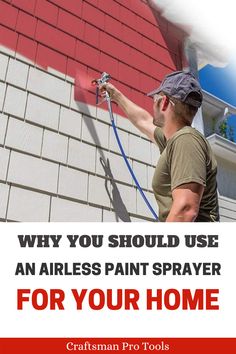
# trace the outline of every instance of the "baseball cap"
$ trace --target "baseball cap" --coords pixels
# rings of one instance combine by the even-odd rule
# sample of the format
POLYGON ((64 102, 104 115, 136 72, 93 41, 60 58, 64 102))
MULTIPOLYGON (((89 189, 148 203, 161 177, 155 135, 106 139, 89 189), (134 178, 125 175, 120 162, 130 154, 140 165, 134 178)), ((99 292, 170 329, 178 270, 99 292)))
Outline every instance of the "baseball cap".
POLYGON ((170 74, 166 75, 161 84, 158 88, 154 90, 147 94, 147 96, 153 96, 161 92, 178 100, 185 103, 195 107, 200 107, 202 103, 203 97, 201 88, 199 83, 192 73, 188 72, 181 71, 177 71, 170 74))

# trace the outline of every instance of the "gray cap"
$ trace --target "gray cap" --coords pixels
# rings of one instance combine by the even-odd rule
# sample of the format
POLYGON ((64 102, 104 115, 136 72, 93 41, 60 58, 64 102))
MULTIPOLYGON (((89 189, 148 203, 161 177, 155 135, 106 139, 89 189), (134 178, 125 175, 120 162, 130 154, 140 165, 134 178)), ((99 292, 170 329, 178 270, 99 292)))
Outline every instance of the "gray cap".
POLYGON ((195 107, 200 107, 202 103, 203 97, 200 85, 196 78, 189 72, 180 71, 176 71, 168 75, 167 74, 159 87, 148 94, 148 96, 153 96, 158 93, 162 92, 168 96, 175 98, 180 101, 195 107))

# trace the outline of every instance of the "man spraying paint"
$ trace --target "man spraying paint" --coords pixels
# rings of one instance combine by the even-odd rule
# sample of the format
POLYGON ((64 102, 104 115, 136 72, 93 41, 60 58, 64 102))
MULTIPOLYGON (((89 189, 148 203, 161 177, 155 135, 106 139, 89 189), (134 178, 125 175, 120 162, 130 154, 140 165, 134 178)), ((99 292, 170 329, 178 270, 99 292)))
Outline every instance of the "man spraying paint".
POLYGON ((216 176, 217 172, 217 165, 210 146, 205 137, 191 126, 194 116, 201 105, 203 97, 199 83, 192 74, 188 72, 178 71, 166 76, 159 87, 147 95, 153 97, 153 117, 145 110, 138 106, 121 93, 116 87, 109 83, 100 84, 101 94, 108 92, 112 101, 116 102, 133 124, 150 139, 158 145, 161 153, 154 175, 152 184, 155 197, 159 207, 159 220, 170 222, 189 222, 198 221, 208 222, 219 221, 219 217, 216 176))

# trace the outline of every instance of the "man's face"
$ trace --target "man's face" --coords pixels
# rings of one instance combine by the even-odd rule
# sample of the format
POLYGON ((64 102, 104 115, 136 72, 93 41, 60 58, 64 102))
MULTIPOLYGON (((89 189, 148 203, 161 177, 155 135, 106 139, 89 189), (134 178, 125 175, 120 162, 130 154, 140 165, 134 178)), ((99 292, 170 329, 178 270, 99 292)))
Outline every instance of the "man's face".
POLYGON ((162 128, 164 125, 164 117, 163 113, 161 113, 160 107, 163 96, 161 95, 157 94, 152 98, 154 99, 153 108, 153 114, 154 112, 153 119, 153 123, 154 125, 162 128))

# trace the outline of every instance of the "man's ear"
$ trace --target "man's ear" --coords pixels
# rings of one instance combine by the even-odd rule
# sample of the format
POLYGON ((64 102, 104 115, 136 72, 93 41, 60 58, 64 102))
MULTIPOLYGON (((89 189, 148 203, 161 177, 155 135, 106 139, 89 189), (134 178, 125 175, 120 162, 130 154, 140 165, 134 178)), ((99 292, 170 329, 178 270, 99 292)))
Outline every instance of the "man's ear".
POLYGON ((167 108, 169 103, 169 98, 168 97, 164 95, 161 103, 161 109, 162 111, 166 111, 167 108))

